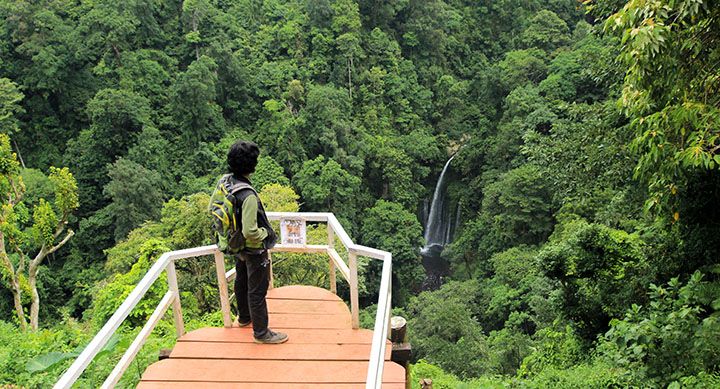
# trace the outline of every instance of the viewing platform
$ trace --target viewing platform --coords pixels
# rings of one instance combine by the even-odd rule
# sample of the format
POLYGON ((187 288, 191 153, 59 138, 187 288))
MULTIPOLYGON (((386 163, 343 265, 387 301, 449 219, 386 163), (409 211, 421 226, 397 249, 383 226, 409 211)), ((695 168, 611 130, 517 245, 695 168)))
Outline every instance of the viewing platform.
POLYGON ((54 389, 70 389, 155 282, 164 274, 167 279, 167 290, 142 328, 100 387, 104 389, 115 387, 165 313, 171 308, 177 337, 177 342, 169 357, 149 366, 142 376, 138 388, 174 387, 213 388, 219 387, 246 388, 404 388, 406 373, 403 367, 389 360, 392 346, 387 339, 390 333, 392 253, 355 244, 332 213, 317 213, 267 212, 268 220, 280 222, 282 240, 269 253, 284 252, 326 254, 328 259, 329 291, 311 286, 289 286, 273 289, 272 264, 270 270, 268 304, 270 328, 288 333, 289 341, 281 345, 254 344, 251 327, 239 328, 231 320, 229 284, 235 277, 235 268, 228 270, 226 259, 216 245, 211 245, 167 252, 160 256, 91 341, 55 384, 54 389), (214 257, 223 323, 223 328, 203 328, 186 334, 181 304, 175 262, 194 257, 214 257), (359 328, 358 256, 380 260, 382 265, 375 323, 372 331, 359 328), (307 244, 303 231, 307 222, 327 224, 327 241, 323 244, 307 244), (348 283, 350 309, 337 295, 337 274, 348 283), (296 226, 291 239, 287 236, 283 224, 296 226))
MULTIPOLYGON (((289 334, 288 342, 278 345, 257 344, 253 342, 252 325, 241 328, 203 328, 188 333, 179 338, 168 359, 157 362, 147 368, 138 387, 143 389, 168 388, 365 388, 373 333, 370 329, 351 329, 351 314, 346 304, 336 295, 324 289, 310 286, 287 286, 268 290, 269 327, 289 334)), ((391 345, 386 339, 385 364, 382 379, 382 388, 405 389, 405 368, 390 361, 391 345)))

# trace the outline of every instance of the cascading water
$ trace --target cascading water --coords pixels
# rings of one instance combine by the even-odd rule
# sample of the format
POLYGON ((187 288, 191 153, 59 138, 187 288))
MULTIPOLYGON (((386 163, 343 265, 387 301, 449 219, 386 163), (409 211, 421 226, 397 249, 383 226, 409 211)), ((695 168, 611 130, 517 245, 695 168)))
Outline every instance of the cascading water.
POLYGON ((426 243, 422 250, 423 255, 433 249, 441 249, 449 242, 450 222, 449 217, 444 217, 446 193, 445 188, 446 174, 451 162, 455 156, 454 154, 445 164, 437 183, 434 191, 433 198, 431 203, 424 236, 426 243))
POLYGON ((434 290, 439 288, 442 284, 442 277, 448 273, 449 267, 447 261, 440 256, 445 246, 450 243, 451 233, 451 218, 446 206, 446 176, 451 162, 455 156, 454 154, 445 164, 436 185, 430 207, 427 219, 424 237, 426 242, 420 253, 423 258, 423 266, 426 272, 426 277, 422 287, 423 290, 434 290))

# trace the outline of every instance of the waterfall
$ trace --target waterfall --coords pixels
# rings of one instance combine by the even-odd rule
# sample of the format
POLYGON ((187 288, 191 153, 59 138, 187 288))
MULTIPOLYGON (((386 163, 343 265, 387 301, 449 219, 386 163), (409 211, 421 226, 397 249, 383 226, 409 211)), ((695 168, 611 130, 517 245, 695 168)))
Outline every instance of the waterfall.
POLYGON ((441 173, 435 188, 427 222, 424 236, 426 244, 422 251, 427 251, 427 249, 434 245, 445 246, 449 241, 449 221, 444 217, 445 197, 445 177, 450 164, 455 155, 453 155, 446 163, 441 173))

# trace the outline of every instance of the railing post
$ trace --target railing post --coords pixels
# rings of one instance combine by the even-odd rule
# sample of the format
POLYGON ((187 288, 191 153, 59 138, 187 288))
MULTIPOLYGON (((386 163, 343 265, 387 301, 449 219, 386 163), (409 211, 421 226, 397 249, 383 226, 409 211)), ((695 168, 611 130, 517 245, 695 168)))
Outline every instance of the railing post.
MULTIPOLYGON (((337 294, 336 268, 334 262, 331 257, 329 260, 329 285, 331 293, 337 294)), ((328 241, 328 247, 332 249, 334 248, 335 238, 335 234, 332 225, 329 223, 327 223, 328 241)))
POLYGON ((392 324, 391 320, 392 316, 391 314, 392 300, 392 279, 390 279, 389 282, 389 286, 387 294, 388 304, 390 308, 388 312, 387 319, 387 325, 388 327, 386 339, 391 339, 391 334, 392 324))
POLYGON ((219 291, 224 328, 232 328, 232 321, 230 313, 230 304, 228 294, 228 289, 227 280, 225 274, 225 262, 224 255, 221 251, 217 250, 214 254, 219 291))
POLYGON ((181 307, 180 296, 177 280, 177 277, 174 264, 174 259, 171 259, 166 268, 169 290, 173 293, 174 297, 172 302, 174 322, 178 339, 179 338, 184 335, 184 324, 181 307))
POLYGON ((358 286, 358 277, 357 258, 357 254, 349 249, 348 254, 350 274, 350 281, 349 279, 350 287, 351 313, 352 317, 352 329, 359 329, 359 309, 358 286))

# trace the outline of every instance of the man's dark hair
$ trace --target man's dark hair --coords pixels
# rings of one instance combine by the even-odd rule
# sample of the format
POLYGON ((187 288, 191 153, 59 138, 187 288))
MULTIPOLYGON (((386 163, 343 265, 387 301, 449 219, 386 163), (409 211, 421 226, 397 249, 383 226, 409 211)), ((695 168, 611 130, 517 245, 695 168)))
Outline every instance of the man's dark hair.
POLYGON ((260 151, 257 145, 251 141, 246 141, 238 140, 230 148, 227 155, 227 161, 230 171, 236 176, 243 176, 254 172, 257 164, 260 151))

